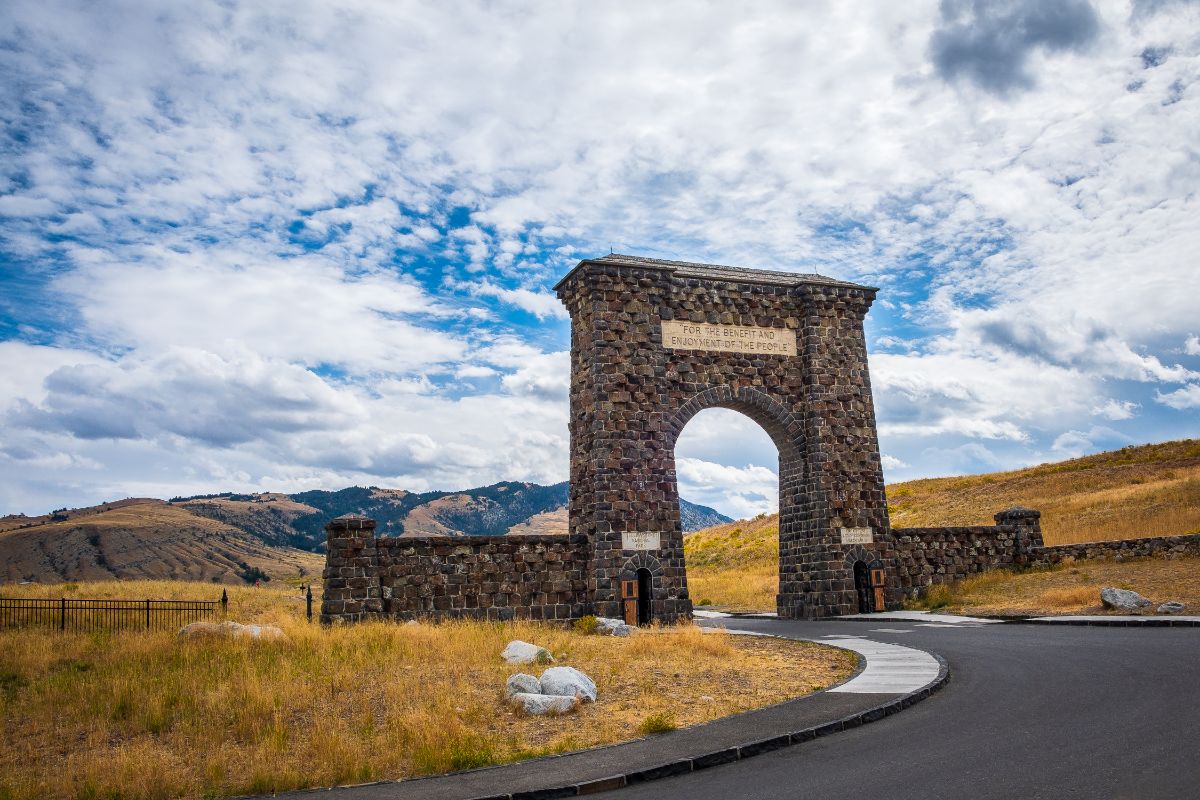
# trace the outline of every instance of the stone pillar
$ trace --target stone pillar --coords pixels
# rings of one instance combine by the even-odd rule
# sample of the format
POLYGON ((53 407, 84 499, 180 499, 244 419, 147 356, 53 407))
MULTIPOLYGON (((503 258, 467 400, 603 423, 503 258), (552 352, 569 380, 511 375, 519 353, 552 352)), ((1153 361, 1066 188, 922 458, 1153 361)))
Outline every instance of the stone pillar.
POLYGON ((1022 507, 1013 507, 999 512, 993 516, 998 527, 1012 528, 1014 534, 1014 565, 1021 567, 1032 565, 1038 559, 1034 550, 1041 550, 1044 546, 1040 525, 1040 511, 1022 507))
POLYGON ((324 587, 320 619, 321 623, 328 624, 338 620, 345 622, 353 622, 380 617, 382 610, 381 592, 374 520, 361 515, 347 514, 334 519, 326 525, 328 551, 323 576, 324 587))

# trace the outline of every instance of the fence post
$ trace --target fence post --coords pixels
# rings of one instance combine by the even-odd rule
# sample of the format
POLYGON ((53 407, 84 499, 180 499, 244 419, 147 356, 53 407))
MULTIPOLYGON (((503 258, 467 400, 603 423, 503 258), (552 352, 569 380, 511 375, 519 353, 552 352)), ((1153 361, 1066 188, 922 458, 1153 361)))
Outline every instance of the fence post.
POLYGON ((146 628, 149 629, 150 627, 150 600, 146 598, 145 603, 145 610, 146 628))
POLYGON ((306 610, 307 620, 311 623, 313 614, 312 607, 313 596, 311 590, 311 584, 306 589, 306 610))
POLYGON ((66 607, 65 598, 60 598, 60 630, 65 632, 65 615, 66 607))

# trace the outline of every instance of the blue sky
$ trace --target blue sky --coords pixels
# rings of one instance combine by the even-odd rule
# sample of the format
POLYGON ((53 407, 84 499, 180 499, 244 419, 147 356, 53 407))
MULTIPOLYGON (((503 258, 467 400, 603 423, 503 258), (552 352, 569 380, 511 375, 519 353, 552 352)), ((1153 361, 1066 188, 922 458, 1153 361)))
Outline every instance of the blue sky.
MULTIPOLYGON (((995 470, 1200 433, 1200 197, 1200 3, 1106 2, 718 3, 257 3, 11 2, 0 11, 0 371, 0 513, 33 512, 127 496, 375 485, 454 489, 509 479, 551 482, 567 478, 568 321, 549 287, 580 258, 610 251, 827 274, 882 287, 866 327, 887 479, 995 470)), ((676 450, 683 495, 738 516, 774 507, 776 454, 764 434, 736 413, 708 411, 690 424, 676 450)))

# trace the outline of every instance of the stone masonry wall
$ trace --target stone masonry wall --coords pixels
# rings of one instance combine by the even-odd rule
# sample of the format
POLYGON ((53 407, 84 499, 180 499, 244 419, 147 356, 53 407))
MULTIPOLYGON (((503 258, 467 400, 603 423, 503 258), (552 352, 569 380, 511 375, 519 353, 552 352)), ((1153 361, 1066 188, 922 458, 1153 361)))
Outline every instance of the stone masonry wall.
POLYGON ((330 522, 326 529, 328 546, 320 622, 355 622, 368 619, 445 619, 449 618, 571 620, 591 612, 586 583, 589 558, 587 538, 541 535, 396 537, 375 538, 375 521, 361 516, 342 516, 330 522))
POLYGON ((953 582, 996 568, 1049 566, 1070 559, 1136 558, 1141 557, 1200 555, 1200 534, 1049 546, 1044 546, 1040 526, 1040 513, 1018 508, 997 513, 995 526, 895 528, 898 576, 904 595, 913 599, 933 585, 953 582))
POLYGON ((1037 562, 1043 549, 1039 512, 1030 509, 1014 508, 995 514, 996 526, 897 528, 892 529, 896 544, 896 569, 901 589, 906 597, 916 597, 934 584, 950 583, 994 568, 1029 566, 1037 562))
POLYGON ((1120 557, 1125 558, 1151 557, 1162 556, 1168 557, 1189 555, 1194 556, 1200 555, 1200 533, 1186 536, 1174 536, 1061 545, 1046 547, 1034 554, 1038 564, 1047 565, 1059 563, 1066 559, 1096 559, 1120 557))
POLYGON ((377 542, 383 614, 396 619, 432 618, 571 620, 589 613, 587 593, 587 538, 547 535, 453 536, 381 538, 377 542))

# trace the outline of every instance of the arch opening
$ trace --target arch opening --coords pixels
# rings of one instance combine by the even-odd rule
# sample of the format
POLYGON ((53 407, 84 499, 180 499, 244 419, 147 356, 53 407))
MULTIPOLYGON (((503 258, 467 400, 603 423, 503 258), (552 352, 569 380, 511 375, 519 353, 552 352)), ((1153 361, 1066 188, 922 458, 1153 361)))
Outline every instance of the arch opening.
POLYGON ((774 438, 764 426, 742 408, 723 405, 703 408, 690 417, 674 444, 674 457, 687 586, 693 608, 757 612, 777 610, 781 585, 779 515, 781 496, 778 468, 786 461, 774 438), (729 522, 710 516, 708 510, 716 511, 729 522))

